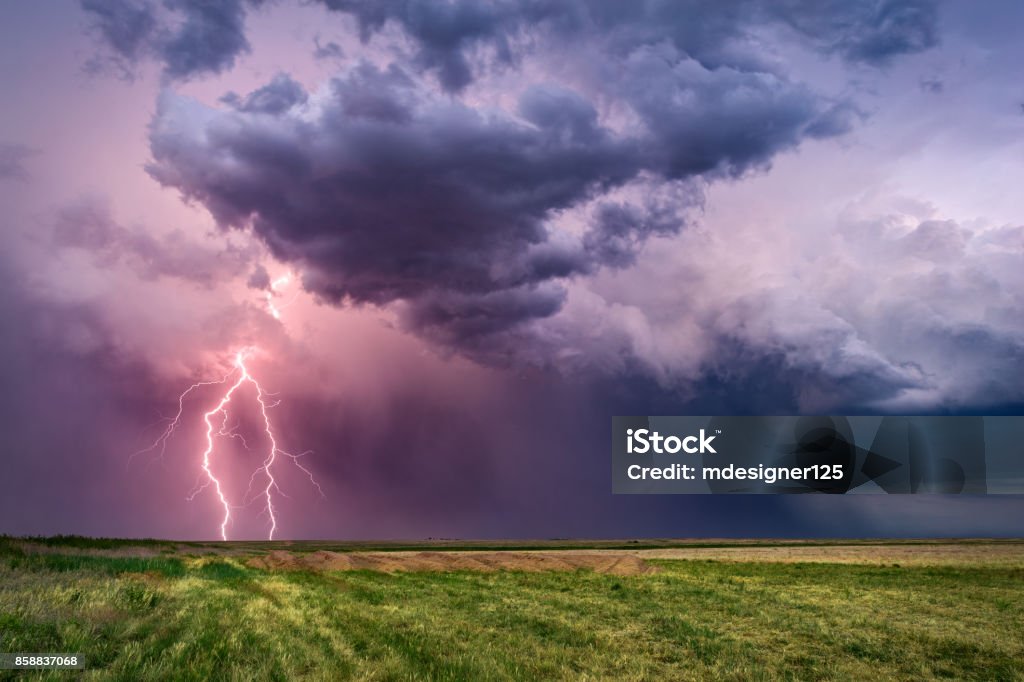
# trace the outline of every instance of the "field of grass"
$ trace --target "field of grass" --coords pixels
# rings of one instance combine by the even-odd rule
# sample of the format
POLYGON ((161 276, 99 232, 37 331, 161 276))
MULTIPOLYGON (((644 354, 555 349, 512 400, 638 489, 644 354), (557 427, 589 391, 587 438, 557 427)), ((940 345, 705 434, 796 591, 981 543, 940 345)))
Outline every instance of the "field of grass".
POLYGON ((759 550, 758 560, 646 559, 659 570, 641 575, 612 575, 588 571, 432 571, 410 572, 283 570, 256 569, 248 559, 268 546, 219 547, 77 539, 21 541, 0 537, 0 652, 80 652, 88 659, 85 673, 0 672, 0 679, 230 680, 359 679, 399 680, 576 679, 1024 679, 1024 567, 1020 544, 1008 545, 1017 559, 992 561, 989 543, 980 543, 977 562, 962 561, 962 543, 950 543, 960 554, 954 563, 828 563, 826 552, 814 562, 765 559, 765 545, 744 543, 759 550))

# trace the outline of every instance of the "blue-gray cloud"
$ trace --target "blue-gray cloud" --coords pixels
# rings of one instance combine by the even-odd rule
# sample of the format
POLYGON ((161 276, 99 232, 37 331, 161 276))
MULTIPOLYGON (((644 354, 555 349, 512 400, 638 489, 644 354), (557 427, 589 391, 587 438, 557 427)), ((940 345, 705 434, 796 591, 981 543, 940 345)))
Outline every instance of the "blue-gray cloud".
POLYGON ((638 122, 616 129, 601 121, 596 103, 577 90, 555 83, 525 84, 512 111, 472 105, 441 95, 425 81, 395 63, 384 69, 362 61, 334 78, 312 106, 296 83, 283 75, 247 97, 229 96, 233 111, 215 111, 167 94, 151 130, 152 177, 206 206, 224 227, 252 227, 278 258, 301 266, 306 287, 328 301, 385 304, 400 300, 412 307, 404 319, 416 330, 458 346, 471 336, 490 335, 558 311, 565 296, 556 279, 629 264, 637 246, 650 236, 673 234, 684 226, 684 210, 700 203, 700 192, 688 183, 700 178, 734 177, 768 164, 776 153, 795 147, 801 140, 840 134, 849 126, 850 109, 780 75, 734 68, 709 69, 673 50, 640 47, 619 66, 619 79, 607 83, 606 95, 632 111, 638 122), (567 238, 557 225, 559 213, 594 204, 596 215, 579 238, 567 238), (669 202, 657 198, 605 199, 607 192, 628 187, 653 196, 678 185, 669 202))
MULTIPOLYGON (((612 0, 500 0, 492 3, 475 0, 319 0, 328 9, 355 17, 364 42, 389 25, 396 25, 415 43, 415 66, 435 73, 446 91, 459 91, 472 82, 482 62, 512 63, 521 55, 523 38, 579 43, 594 35, 608 36, 609 46, 622 56, 639 45, 665 42, 708 67, 728 64, 736 48, 761 26, 787 26, 808 45, 825 53, 837 54, 847 61, 882 66, 900 55, 923 51, 937 44, 937 8, 934 0, 781 0, 733 0, 716 4, 698 1, 623 3, 612 0)), ((160 60, 168 78, 181 79, 230 69, 237 57, 250 49, 243 27, 248 9, 263 4, 263 0, 164 0, 161 7, 153 3, 122 0, 80 0, 98 33, 117 61, 125 68, 146 57, 160 60)), ((316 48, 317 57, 337 57, 342 52, 334 42, 316 48)))
POLYGON ((837 53, 847 60, 877 66, 884 66, 897 56, 924 51, 938 44, 938 8, 934 0, 873 0, 861 2, 851 2, 847 0, 784 0, 770 4, 768 11, 803 34, 824 51, 837 53))
POLYGON ((623 56, 639 45, 666 42, 709 68, 730 63, 732 50, 760 26, 781 25, 792 29, 810 46, 826 53, 834 53, 849 61, 883 66, 895 57, 928 49, 937 43, 937 9, 934 0, 782 0, 733 0, 715 3, 689 1, 623 2, 596 0, 507 0, 486 3, 469 0, 438 2, 431 0, 320 0, 327 8, 356 17, 364 41, 391 24, 399 26, 415 43, 417 66, 435 72, 444 88, 458 92, 474 80, 475 60, 481 48, 488 48, 494 61, 507 64, 517 58, 522 35, 538 33, 557 41, 579 42, 594 34, 609 36, 612 49, 623 56))
MULTIPOLYGON (((841 136, 862 116, 855 103, 827 96, 800 82, 798 64, 765 59, 765 41, 797 39, 810 49, 874 67, 935 45, 935 8, 932 2, 771 3, 742 0, 714 6, 577 2, 440 3, 415 0, 372 3, 324 0, 328 9, 353 15, 365 41, 391 25, 406 34, 410 46, 374 63, 354 58, 314 95, 283 72, 249 95, 226 94, 226 108, 211 108, 166 92, 151 127, 151 176, 207 208, 223 228, 252 229, 277 258, 302 270, 304 287, 328 303, 396 304, 405 327, 444 346, 490 361, 527 355, 561 357, 556 346, 567 332, 539 325, 564 311, 572 278, 632 266, 646 241, 679 233, 703 203, 702 186, 767 168, 776 156, 809 140, 841 136), (587 55, 583 60, 564 59, 569 51, 587 55), (519 69, 522 79, 505 78, 519 69)), ((844 403, 854 404, 920 387, 920 373, 861 343, 854 328, 834 325, 824 314, 813 320, 816 344, 833 350, 803 353, 790 332, 759 314, 785 304, 744 294, 722 304, 754 321, 740 329, 707 329, 717 346, 733 345, 754 358, 784 358, 803 407, 814 403, 828 384, 844 403)), ((942 250, 948 233, 918 230, 915 251, 942 250)), ((235 7, 229 37, 243 24, 245 5, 235 7)), ((696 367, 710 376, 715 372, 713 358, 696 367)))
POLYGON ((277 115, 284 113, 293 107, 306 101, 307 95, 301 85, 286 74, 278 74, 266 85, 256 90, 243 98, 236 93, 232 92, 222 97, 221 101, 242 112, 253 113, 261 113, 277 115))
POLYGON ((244 22, 248 8, 262 4, 263 0, 166 0, 160 5, 149 2, 131 2, 127 0, 81 0, 82 7, 89 17, 92 25, 109 50, 111 59, 126 73, 130 73, 136 63, 144 59, 155 59, 162 63, 165 77, 175 80, 186 79, 198 75, 219 73, 232 67, 239 56, 249 51, 250 46, 245 35, 244 22))
POLYGON ((151 2, 133 2, 129 0, 81 0, 81 6, 90 17, 93 25, 112 52, 120 59, 133 61, 146 57, 152 48, 151 41, 158 28, 156 10, 151 2))
POLYGON ((711 6, 701 3, 467 2, 323 0, 327 9, 355 16, 364 41, 393 24, 411 39, 412 54, 396 53, 388 65, 353 60, 313 99, 285 73, 245 97, 231 93, 223 99, 233 110, 214 110, 165 94, 151 132, 151 176, 207 207, 223 227, 252 228, 278 258, 302 268, 305 287, 327 301, 403 305, 401 319, 409 328, 444 345, 473 353, 523 342, 524 326, 560 312, 566 300, 565 278, 630 266, 645 240, 679 232, 702 199, 699 183, 738 176, 768 166, 776 155, 805 141, 845 133, 861 115, 855 105, 816 93, 777 63, 768 63, 751 35, 758 27, 783 26, 810 47, 873 65, 933 45, 934 7, 920 1, 833 3, 799 12, 804 3, 767 3, 746 0, 711 6), (511 105, 480 104, 456 95, 498 63, 500 70, 517 69, 527 55, 545 75, 520 80, 511 105), (567 47, 589 54, 588 63, 563 63, 546 73, 567 47), (584 224, 575 233, 560 223, 571 214, 584 224))

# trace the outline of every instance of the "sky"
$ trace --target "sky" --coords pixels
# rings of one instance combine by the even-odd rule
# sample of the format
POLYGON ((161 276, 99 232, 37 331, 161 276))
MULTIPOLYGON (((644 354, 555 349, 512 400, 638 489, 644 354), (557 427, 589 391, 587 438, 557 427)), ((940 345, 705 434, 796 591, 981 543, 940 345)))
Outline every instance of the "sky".
POLYGON ((609 441, 612 415, 869 414, 1019 414, 1024 408, 1024 222, 1019 199, 1024 157, 1023 6, 1014 2, 744 0, 623 3, 593 0, 309 0, 56 1, 0 4, 0 236, 0 387, 0 533, 216 538, 223 510, 202 468, 208 412, 237 376, 236 353, 262 387, 281 453, 273 489, 273 520, 261 495, 268 443, 253 385, 241 386, 218 430, 213 468, 231 504, 230 538, 264 537, 272 521, 280 538, 856 536, 1019 535, 1024 531, 1024 498, 1017 496, 612 496, 609 441))

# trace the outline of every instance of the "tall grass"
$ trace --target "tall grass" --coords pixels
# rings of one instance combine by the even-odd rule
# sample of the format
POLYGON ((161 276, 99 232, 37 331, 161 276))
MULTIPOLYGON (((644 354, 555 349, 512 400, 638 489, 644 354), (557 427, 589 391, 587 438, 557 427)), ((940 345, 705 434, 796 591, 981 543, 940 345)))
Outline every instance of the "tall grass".
MULTIPOLYGON (((1024 570, 1010 567, 922 567, 661 561, 659 574, 625 577, 586 572, 480 573, 268 572, 247 567, 237 559, 174 557, 145 558, 23 554, 2 549, 0 561, 0 651, 81 652, 89 660, 84 679, 155 680, 435 679, 439 680, 572 679, 1024 679, 1024 570)), ((40 679, 78 678, 79 673, 37 673, 40 679)))

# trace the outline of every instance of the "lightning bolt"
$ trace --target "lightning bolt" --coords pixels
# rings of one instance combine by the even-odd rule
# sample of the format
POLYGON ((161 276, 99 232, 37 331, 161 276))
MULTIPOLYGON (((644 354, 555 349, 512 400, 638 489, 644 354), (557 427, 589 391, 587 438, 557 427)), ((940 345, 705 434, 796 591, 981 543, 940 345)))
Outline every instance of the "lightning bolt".
MULTIPOLYGON (((250 384, 255 392, 257 405, 268 447, 261 464, 252 472, 242 506, 247 506, 255 499, 263 500, 263 511, 269 519, 268 540, 273 540, 278 524, 278 513, 274 501, 275 494, 287 497, 278 485, 274 470, 281 458, 287 459, 308 478, 321 497, 325 496, 313 473, 298 460, 312 451, 293 454, 280 448, 269 410, 278 405, 280 401, 267 399, 271 395, 250 372, 246 362, 258 349, 249 347, 235 352, 231 369, 218 380, 195 382, 178 396, 178 410, 173 417, 167 418, 167 425, 151 445, 133 454, 132 458, 141 453, 155 451, 160 459, 164 457, 169 441, 181 425, 185 411, 185 403, 191 394, 206 387, 215 386, 225 387, 217 403, 202 415, 205 428, 205 448, 202 452, 200 470, 196 484, 186 498, 191 501, 204 491, 212 487, 223 513, 219 526, 221 540, 228 540, 228 528, 232 520, 232 510, 240 508, 230 502, 214 466, 218 438, 238 439, 246 450, 252 451, 244 436, 238 431, 240 423, 230 427, 228 409, 240 388, 250 384), (259 492, 252 498, 254 486, 259 492)), ((274 306, 273 298, 279 287, 288 283, 290 276, 284 276, 274 281, 266 295, 268 310, 276 319, 280 319, 280 310, 274 306)))
POLYGON ((279 289, 291 282, 291 274, 286 274, 272 281, 265 294, 265 299, 268 310, 275 319, 281 320, 281 310, 288 307, 294 302, 297 295, 293 296, 289 301, 279 307, 275 305, 274 298, 279 295, 279 289))

